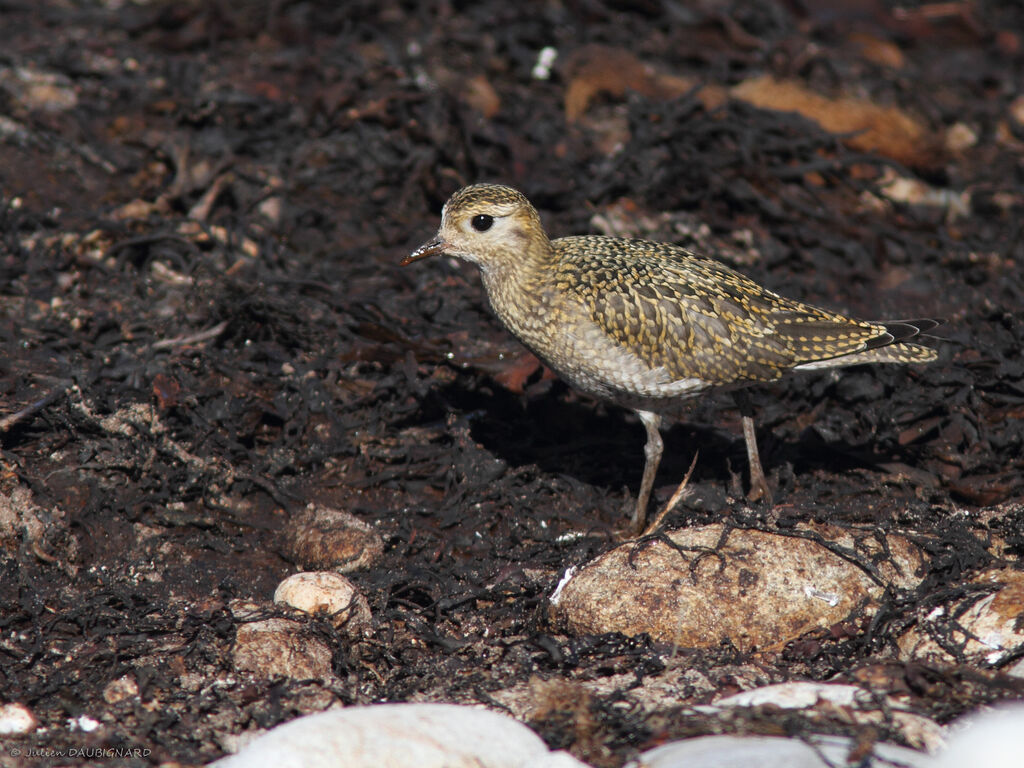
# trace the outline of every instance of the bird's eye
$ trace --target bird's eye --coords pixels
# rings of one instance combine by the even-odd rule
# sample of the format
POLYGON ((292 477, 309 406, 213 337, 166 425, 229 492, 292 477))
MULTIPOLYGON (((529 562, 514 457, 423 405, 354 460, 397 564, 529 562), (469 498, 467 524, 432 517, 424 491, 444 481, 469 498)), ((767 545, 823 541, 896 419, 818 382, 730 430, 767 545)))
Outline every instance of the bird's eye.
POLYGON ((480 214, 473 217, 471 221, 471 225, 473 229, 479 232, 485 232, 490 229, 494 222, 494 220, 492 216, 484 214, 480 214))

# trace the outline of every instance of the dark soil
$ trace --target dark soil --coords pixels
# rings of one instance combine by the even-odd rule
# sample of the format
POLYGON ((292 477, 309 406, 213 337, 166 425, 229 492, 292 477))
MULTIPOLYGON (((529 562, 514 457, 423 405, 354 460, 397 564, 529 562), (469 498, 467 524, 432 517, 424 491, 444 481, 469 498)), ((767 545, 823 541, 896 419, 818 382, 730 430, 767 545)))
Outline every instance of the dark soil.
MULTIPOLYGON (((726 690, 752 662, 765 682, 856 677, 860 669, 883 667, 889 690, 910 691, 916 711, 941 721, 1021 689, 998 670, 897 661, 892 642, 922 604, 937 605, 998 559, 982 543, 1001 537, 1009 566, 1024 559, 1024 116, 1024 9, 1010 0, 920 7, 904 2, 557 3, 243 2, 9 2, 0 4, 0 481, 9 519, 0 519, 0 698, 29 706, 45 729, 16 742, 21 748, 146 747, 151 753, 130 763, 204 762, 222 755, 235 735, 337 704, 416 700, 491 702, 493 693, 533 680, 575 683, 687 664, 726 690), (613 546, 641 477, 643 430, 630 415, 584 398, 520 360, 522 349, 492 317, 473 267, 438 260, 400 269, 399 260, 435 232, 442 202, 462 184, 486 180, 512 184, 532 198, 553 236, 596 231, 592 216, 622 210, 654 223, 636 234, 701 246, 782 294, 871 318, 942 317, 939 363, 924 367, 880 366, 804 376, 754 390, 764 463, 777 487, 779 526, 805 519, 876 526, 927 540, 934 556, 920 594, 899 596, 873 625, 773 655, 666 648, 643 638, 565 636, 547 620, 547 599, 563 571, 613 546), (324 621, 309 619, 334 650, 334 682, 263 679, 233 669, 234 599, 259 601, 271 616, 274 585, 297 568, 281 554, 290 516, 312 501, 343 508, 372 524, 387 540, 382 562, 351 577, 371 601, 373 636, 353 643, 324 621), (908 157, 858 147, 801 116, 727 99, 710 107, 697 91, 598 87, 580 120, 565 118, 574 53, 594 44, 660 72, 725 87, 765 73, 907 111, 938 137, 908 157), (910 203, 869 204, 891 170, 968 199, 967 208, 910 203), (130 673, 140 695, 108 704, 103 689, 130 673), (548 81, 530 74, 545 45, 560 52, 548 81), (943 139, 957 123, 977 140, 955 147, 943 139), (68 726, 83 714, 103 723, 91 734, 68 726)), ((666 521, 671 528, 720 520, 764 525, 769 515, 744 503, 739 416, 727 398, 709 397, 668 433, 657 491, 664 502, 699 448, 693 496, 666 521)), ((568 703, 554 696, 533 724, 549 743, 608 767, 673 735, 758 728, 631 708, 581 694, 568 703)), ((776 717, 770 729, 800 730, 795 716, 776 717)))

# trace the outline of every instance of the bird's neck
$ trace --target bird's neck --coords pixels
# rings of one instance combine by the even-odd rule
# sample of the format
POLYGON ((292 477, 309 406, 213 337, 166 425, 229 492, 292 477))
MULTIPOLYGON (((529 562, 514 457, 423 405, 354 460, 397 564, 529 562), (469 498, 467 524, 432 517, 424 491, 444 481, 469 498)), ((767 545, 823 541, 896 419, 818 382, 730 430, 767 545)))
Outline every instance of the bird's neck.
POLYGON ((485 285, 489 292, 494 288, 502 287, 511 290, 528 291, 546 280, 553 270, 557 257, 551 242, 542 232, 539 236, 535 233, 516 241, 507 243, 507 251, 499 258, 490 259, 480 264, 485 285))
POLYGON ((545 237, 542 241, 534 240, 524 247, 517 249, 514 256, 481 267, 483 282, 492 306, 499 318, 517 335, 521 335, 521 324, 532 311, 545 303, 550 294, 557 256, 549 240, 545 237))

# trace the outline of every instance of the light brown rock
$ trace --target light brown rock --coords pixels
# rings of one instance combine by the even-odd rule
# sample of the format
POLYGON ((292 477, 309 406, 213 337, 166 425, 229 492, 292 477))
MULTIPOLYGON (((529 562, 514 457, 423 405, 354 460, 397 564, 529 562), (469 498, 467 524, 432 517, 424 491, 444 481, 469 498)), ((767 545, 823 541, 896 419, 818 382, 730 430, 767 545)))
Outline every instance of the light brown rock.
POLYGON ((38 558, 51 562, 60 562, 72 573, 76 568, 72 565, 78 554, 77 539, 69 534, 66 512, 58 506, 42 506, 37 503, 29 487, 21 483, 13 465, 0 459, 0 546, 13 549, 23 543, 28 545, 38 558))
POLYGON ((78 97, 75 89, 68 77, 62 73, 45 71, 29 67, 1 67, 0 72, 0 90, 17 105, 32 112, 58 113, 73 109, 78 103, 78 97))
POLYGON ((138 696, 139 692, 139 688, 134 676, 129 673, 122 676, 112 681, 106 685, 103 691, 103 698, 109 704, 115 704, 130 698, 138 696))
POLYGON ((233 649, 233 658, 236 669, 255 673, 263 677, 279 675, 301 680, 310 679, 323 679, 331 676, 332 653, 326 644, 308 632, 300 622, 288 619, 272 618, 240 625, 233 649))
POLYGON ((751 530, 732 530, 722 543, 723 525, 712 525, 668 533, 674 547, 657 540, 626 543, 587 564, 561 585, 552 599, 554 615, 570 632, 581 634, 619 631, 630 636, 646 632, 659 641, 687 647, 714 647, 725 639, 742 650, 776 649, 810 631, 840 623, 859 610, 870 610, 888 582, 905 588, 913 584, 922 561, 915 547, 901 537, 886 537, 884 544, 890 554, 882 559, 883 547, 870 531, 856 537, 852 531, 826 526, 803 527, 800 532, 838 546, 868 565, 874 558, 876 582, 860 568, 814 540, 751 530))
POLYGON ((298 610, 311 614, 325 613, 335 626, 353 637, 361 636, 370 630, 371 616, 369 606, 365 598, 350 581, 340 574, 332 571, 295 573, 280 583, 274 594, 274 602, 288 605, 298 610))
POLYGON ((311 503, 289 521, 283 554, 306 570, 333 570, 343 574, 370 567, 383 554, 383 539, 370 525, 346 511, 311 503))

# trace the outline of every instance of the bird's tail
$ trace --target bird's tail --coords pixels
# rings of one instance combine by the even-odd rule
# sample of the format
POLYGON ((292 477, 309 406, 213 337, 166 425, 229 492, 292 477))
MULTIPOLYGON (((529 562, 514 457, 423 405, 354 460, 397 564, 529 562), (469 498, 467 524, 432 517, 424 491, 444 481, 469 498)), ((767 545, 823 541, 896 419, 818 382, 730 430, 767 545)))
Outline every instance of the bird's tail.
POLYGON ((818 368, 824 368, 873 363, 926 363, 937 359, 937 350, 908 341, 921 335, 940 325, 941 321, 930 319, 916 319, 912 320, 886 321, 879 324, 885 327, 885 332, 867 342, 867 349, 860 351, 827 359, 805 363, 795 367, 799 370, 812 370, 818 368))
POLYGON ((879 324, 885 327, 887 333, 881 334, 867 342, 868 350, 908 341, 929 331, 940 325, 942 321, 931 319, 915 319, 913 320, 883 321, 879 324))

